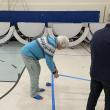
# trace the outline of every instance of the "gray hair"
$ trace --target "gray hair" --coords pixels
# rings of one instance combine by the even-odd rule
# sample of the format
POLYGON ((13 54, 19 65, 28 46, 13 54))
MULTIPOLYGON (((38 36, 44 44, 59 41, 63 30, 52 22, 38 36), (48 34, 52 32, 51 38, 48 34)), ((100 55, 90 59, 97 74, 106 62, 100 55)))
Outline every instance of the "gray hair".
POLYGON ((57 37, 58 43, 60 44, 62 48, 66 48, 69 47, 69 40, 66 36, 62 35, 61 35, 57 37))

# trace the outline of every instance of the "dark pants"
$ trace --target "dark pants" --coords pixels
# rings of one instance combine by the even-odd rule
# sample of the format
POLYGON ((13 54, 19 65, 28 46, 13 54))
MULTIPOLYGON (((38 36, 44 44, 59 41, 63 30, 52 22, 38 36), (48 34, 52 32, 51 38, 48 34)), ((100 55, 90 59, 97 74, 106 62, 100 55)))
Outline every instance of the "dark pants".
POLYGON ((99 97, 102 90, 104 89, 105 97, 105 109, 103 110, 110 110, 110 81, 101 81, 93 80, 92 78, 90 88, 90 92, 87 104, 87 106, 86 110, 95 110, 95 107, 97 103, 97 101, 99 97))

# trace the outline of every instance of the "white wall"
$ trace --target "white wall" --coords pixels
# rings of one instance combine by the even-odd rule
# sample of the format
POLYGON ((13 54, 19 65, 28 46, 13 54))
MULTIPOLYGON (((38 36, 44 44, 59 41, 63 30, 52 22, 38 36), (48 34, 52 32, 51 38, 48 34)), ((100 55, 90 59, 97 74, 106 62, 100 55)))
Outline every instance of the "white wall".
POLYGON ((0 0, 0 5, 5 4, 3 3, 8 4, 9 1, 10 3, 10 5, 15 4, 20 4, 18 3, 23 4, 24 4, 25 1, 27 4, 31 4, 44 3, 48 4, 55 3, 98 3, 96 2, 100 3, 103 2, 101 3, 106 3, 110 1, 110 0, 0 0))
MULTIPOLYGON (((110 19, 110 2, 106 5, 105 16, 104 16, 104 22, 106 22, 108 20, 108 16, 109 16, 109 19, 110 19)), ((110 21, 110 20, 109 21, 110 21)))
POLYGON ((74 4, 72 5, 77 4, 89 4, 87 5, 96 4, 100 4, 98 5, 103 4, 107 4, 110 0, 0 0, 0 9, 8 9, 8 8, 12 9, 12 10, 16 8, 17 10, 19 6, 19 9, 22 9, 28 7, 26 8, 33 9, 33 7, 36 7, 37 9, 37 6, 43 6, 41 7, 42 9, 44 5, 44 9, 46 5, 52 7, 53 5, 57 5, 70 4, 74 4))
MULTIPOLYGON (((26 0, 24 1, 31 2, 35 2, 33 3, 40 2, 45 2, 52 3, 55 2, 53 3, 59 2, 57 3, 61 2, 63 3, 64 2, 68 2, 66 3, 73 2, 105 2, 110 0, 26 0)), ((22 1, 23 1, 24 0, 22 0, 22 1)))

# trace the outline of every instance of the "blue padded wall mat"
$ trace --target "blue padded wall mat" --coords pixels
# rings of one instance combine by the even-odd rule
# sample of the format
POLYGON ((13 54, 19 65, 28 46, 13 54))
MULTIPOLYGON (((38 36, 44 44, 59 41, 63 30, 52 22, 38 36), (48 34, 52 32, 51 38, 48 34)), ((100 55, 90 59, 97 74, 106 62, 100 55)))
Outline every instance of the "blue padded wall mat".
POLYGON ((7 21, 11 22, 12 25, 16 24, 18 22, 42 22, 46 23, 51 22, 68 22, 72 23, 71 22, 75 23, 86 22, 99 22, 100 15, 100 11, 0 11, 0 21, 2 21, 7 22, 7 21))

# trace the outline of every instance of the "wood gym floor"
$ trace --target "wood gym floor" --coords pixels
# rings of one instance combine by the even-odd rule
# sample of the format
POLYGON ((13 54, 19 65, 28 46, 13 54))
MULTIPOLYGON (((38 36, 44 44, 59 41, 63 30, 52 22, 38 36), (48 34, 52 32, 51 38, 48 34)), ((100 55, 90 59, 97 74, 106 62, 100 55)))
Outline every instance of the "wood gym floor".
MULTIPOLYGON (((2 99, 0 101, 0 110, 53 110, 54 103, 55 101, 55 110, 86 110, 86 105, 89 93, 90 87, 90 78, 89 74, 90 62, 90 53, 89 46, 85 45, 86 44, 82 44, 77 46, 73 49, 68 49, 59 51, 57 50, 54 57, 54 60, 59 71, 60 76, 59 78, 54 80, 54 98, 56 99, 52 99, 52 88, 46 86, 46 82, 51 82, 51 75, 44 60, 40 61, 41 65, 40 86, 41 87, 46 89, 47 90, 43 93, 39 93, 45 98, 43 100, 39 101, 36 100, 30 97, 30 81, 27 69, 26 68, 19 82, 12 92, 11 92, 6 96, 2 99)), ((12 87, 17 79, 17 75, 21 72, 24 66, 24 65, 20 56, 19 51, 19 49, 23 46, 19 43, 10 43, 10 42, 7 44, 3 44, 5 45, 0 46, 0 59, 2 60, 0 64, 0 81, 0 96, 1 96, 12 87), (8 82, 5 80, 13 81, 15 82, 8 82), (5 64, 3 64, 3 61, 5 61, 5 64), (11 66, 13 66, 14 64, 15 68, 11 66)), ((99 100, 97 105, 96 110, 103 110, 104 106, 104 94, 102 93, 99 100)))

